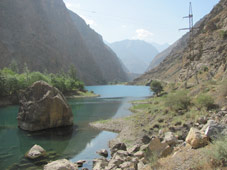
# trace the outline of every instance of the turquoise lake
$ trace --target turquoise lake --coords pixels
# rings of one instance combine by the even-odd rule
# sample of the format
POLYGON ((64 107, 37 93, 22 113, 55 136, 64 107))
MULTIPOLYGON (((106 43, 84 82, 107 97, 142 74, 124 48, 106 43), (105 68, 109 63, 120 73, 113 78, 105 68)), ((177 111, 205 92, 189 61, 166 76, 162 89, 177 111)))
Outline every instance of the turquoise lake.
POLYGON ((46 151, 52 154, 51 160, 66 158, 72 161, 77 161, 82 159, 88 162, 83 166, 91 169, 92 163, 92 159, 99 157, 96 153, 97 150, 102 149, 108 149, 108 141, 116 137, 116 133, 98 130, 90 127, 88 123, 95 121, 126 116, 132 113, 128 110, 131 106, 130 101, 142 99, 152 95, 152 93, 148 87, 144 86, 135 86, 113 85, 107 85, 103 86, 87 86, 86 89, 94 91, 96 94, 100 94, 99 98, 69 99, 68 101, 72 109, 74 116, 74 126, 70 128, 62 128, 40 131, 31 133, 18 129, 16 119, 19 106, 9 106, 0 108, 0 169, 42 169, 43 165, 46 161, 32 162, 24 158, 24 154, 35 144, 41 145, 46 151))

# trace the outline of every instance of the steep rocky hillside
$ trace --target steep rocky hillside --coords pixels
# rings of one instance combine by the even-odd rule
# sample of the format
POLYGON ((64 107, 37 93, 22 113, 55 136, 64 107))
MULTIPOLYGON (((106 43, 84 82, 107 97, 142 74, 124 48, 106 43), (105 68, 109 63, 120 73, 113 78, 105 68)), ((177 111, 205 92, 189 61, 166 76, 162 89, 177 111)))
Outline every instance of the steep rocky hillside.
POLYGON ((97 33, 87 25, 83 19, 79 16, 71 11, 70 10, 70 14, 72 19, 74 23, 77 27, 83 38, 86 45, 87 45, 89 52, 93 54, 95 60, 100 69, 105 80, 109 82, 116 81, 126 81, 127 79, 126 71, 123 64, 121 62, 116 55, 103 41, 102 36, 97 33))
POLYGON ((227 69, 227 62, 226 60, 227 52, 227 0, 221 0, 207 16, 206 16, 194 27, 198 28, 194 30, 193 37, 192 45, 194 50, 190 54, 190 47, 188 43, 187 33, 179 42, 181 41, 184 43, 179 43, 172 49, 170 53, 160 64, 160 65, 154 68, 139 78, 135 80, 135 83, 140 83, 145 84, 149 83, 153 79, 158 79, 168 81, 185 81, 188 74, 189 79, 188 82, 192 84, 196 83, 196 74, 199 81, 203 81, 213 79, 225 79, 227 76, 226 67, 227 69))
MULTIPOLYGON (((16 60, 22 71, 24 63, 27 63, 30 70, 46 71, 55 73, 63 70, 67 70, 71 64, 76 66, 78 77, 88 84, 99 84, 107 82, 111 79, 122 80, 126 80, 121 67, 117 65, 116 70, 111 69, 101 68, 100 61, 96 61, 97 58, 84 39, 83 35, 80 32, 78 27, 79 23, 75 25, 68 10, 62 0, 22 0, 18 1, 12 0, 2 0, 0 3, 0 60, 1 60, 0 67, 1 68, 10 64, 13 59, 16 60), (106 79, 106 72, 110 72, 108 79, 106 79), (121 72, 123 75, 119 76, 121 72)), ((114 63, 115 59, 106 56, 106 61, 114 63)), ((99 43, 102 42, 100 37, 99 43)), ((109 51, 110 56, 113 54, 109 51)))
POLYGON ((147 70, 148 71, 156 67, 157 66, 170 54, 174 47, 176 47, 179 41, 176 42, 172 45, 157 55, 156 55, 150 64, 147 70))
POLYGON ((130 73, 134 73, 141 74, 145 72, 148 67, 150 62, 151 62, 155 55, 159 54, 158 53, 157 49, 150 44, 144 41, 138 40, 122 40, 124 41, 115 42, 110 44, 110 47, 115 51, 118 56, 126 66, 130 73))
POLYGON ((161 44, 153 42, 151 44, 160 52, 164 51, 166 49, 170 46, 168 43, 161 44))

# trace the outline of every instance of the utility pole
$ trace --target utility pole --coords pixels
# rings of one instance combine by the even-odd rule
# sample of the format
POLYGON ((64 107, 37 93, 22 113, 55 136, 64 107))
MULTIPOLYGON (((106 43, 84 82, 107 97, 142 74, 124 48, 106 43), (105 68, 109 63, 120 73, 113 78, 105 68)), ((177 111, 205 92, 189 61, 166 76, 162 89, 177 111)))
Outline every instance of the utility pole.
MULTIPOLYGON (((187 28, 183 28, 178 30, 189 30, 189 51, 190 49, 189 56, 190 54, 189 58, 190 62, 188 66, 187 65, 187 70, 185 84, 185 88, 187 88, 187 84, 189 76, 189 71, 190 67, 193 68, 192 63, 193 65, 192 61, 194 61, 194 53, 193 38, 193 32, 194 28, 193 21, 193 17, 192 4, 190 1, 189 6, 189 15, 182 18, 185 18, 183 19, 188 18, 189 20, 189 27, 187 28)), ((198 74, 197 69, 195 64, 195 76, 197 84, 199 84, 198 78, 197 75, 198 74)))

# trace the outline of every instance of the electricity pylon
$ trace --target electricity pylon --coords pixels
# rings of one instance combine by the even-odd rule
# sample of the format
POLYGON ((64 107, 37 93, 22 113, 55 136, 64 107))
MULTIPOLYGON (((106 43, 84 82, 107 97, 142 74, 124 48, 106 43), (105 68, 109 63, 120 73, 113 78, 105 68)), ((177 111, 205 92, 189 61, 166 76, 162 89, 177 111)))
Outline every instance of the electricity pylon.
MULTIPOLYGON (((194 60, 194 53, 193 38, 193 32, 194 28, 193 21, 193 17, 192 4, 190 1, 189 6, 189 15, 182 18, 188 18, 189 20, 189 27, 187 28, 183 28, 178 30, 189 30, 189 47, 190 53, 189 51, 190 57, 189 55, 190 62, 188 66, 187 65, 187 70, 185 84, 185 88, 187 88, 187 83, 189 75, 189 71, 190 67, 193 68, 192 63, 193 65, 192 61, 194 60)), ((198 74, 197 69, 195 64, 195 76, 197 84, 199 84, 198 78, 197 75, 198 74)))

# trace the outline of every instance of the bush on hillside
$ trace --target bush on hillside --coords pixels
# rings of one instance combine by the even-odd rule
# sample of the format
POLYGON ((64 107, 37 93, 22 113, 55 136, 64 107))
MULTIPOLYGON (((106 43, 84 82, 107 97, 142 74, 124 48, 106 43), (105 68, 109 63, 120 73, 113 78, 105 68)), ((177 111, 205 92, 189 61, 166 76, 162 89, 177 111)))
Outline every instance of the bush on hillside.
POLYGON ((196 99, 196 105, 200 108, 204 107, 208 110, 213 108, 214 106, 214 99, 210 96, 206 94, 200 94, 196 99))
POLYGON ((222 82, 219 93, 219 95, 225 98, 227 97, 227 80, 223 81, 225 82, 222 82))
POLYGON ((218 162, 225 166, 227 165, 227 136, 224 136, 213 143, 210 148, 207 152, 206 154, 209 155, 209 156, 213 161, 214 164, 214 161, 218 162))
POLYGON ((153 81, 152 81, 150 85, 150 89, 158 96, 163 90, 163 86, 162 86, 161 82, 155 80, 153 81))
POLYGON ((185 90, 181 90, 179 91, 175 92, 177 93, 172 93, 168 95, 165 101, 165 105, 171 109, 172 110, 176 111, 183 110, 187 110, 191 100, 189 96, 187 95, 187 91, 185 90))

